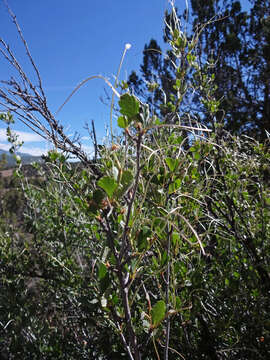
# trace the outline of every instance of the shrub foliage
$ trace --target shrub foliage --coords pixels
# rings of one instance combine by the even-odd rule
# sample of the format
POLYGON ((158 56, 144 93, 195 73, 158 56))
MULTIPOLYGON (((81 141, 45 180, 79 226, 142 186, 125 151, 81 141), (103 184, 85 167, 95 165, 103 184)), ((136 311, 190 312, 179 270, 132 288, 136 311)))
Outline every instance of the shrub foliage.
POLYGON ((269 263, 270 230, 269 225, 269 143, 261 144, 249 137, 234 137, 222 130, 214 117, 220 102, 213 97, 214 79, 196 60, 196 34, 189 41, 181 30, 173 7, 171 26, 171 46, 175 56, 176 75, 174 101, 177 96, 177 107, 172 109, 169 120, 156 117, 147 105, 125 89, 119 99, 118 126, 121 132, 118 137, 112 134, 112 144, 99 147, 99 156, 77 167, 68 162, 68 153, 50 151, 43 166, 36 165, 40 181, 34 184, 29 182, 18 166, 16 175, 20 182, 27 205, 24 211, 23 232, 17 232, 16 227, 1 223, 0 239, 1 246, 0 342, 2 358, 45 359, 179 359, 265 359, 269 353, 270 322, 269 295, 270 290, 269 263), (205 90, 201 102, 212 123, 212 132, 200 125, 188 102, 189 96, 202 86, 205 90), (183 104, 183 112, 176 111, 183 104))

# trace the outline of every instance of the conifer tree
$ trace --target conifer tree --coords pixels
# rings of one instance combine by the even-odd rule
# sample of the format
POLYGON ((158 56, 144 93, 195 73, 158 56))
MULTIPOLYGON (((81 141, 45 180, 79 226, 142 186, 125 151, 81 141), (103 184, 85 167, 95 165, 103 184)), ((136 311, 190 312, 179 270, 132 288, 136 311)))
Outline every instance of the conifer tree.
MULTIPOLYGON (((216 115, 216 120, 230 132, 236 134, 246 134, 254 137, 261 141, 265 140, 270 129, 270 8, 268 0, 251 0, 249 6, 243 1, 221 0, 209 0, 201 2, 192 0, 190 21, 194 30, 206 25, 200 35, 200 41, 199 54, 202 64, 211 61, 216 63, 213 69, 216 87, 216 98, 221 101, 220 111, 216 115)), ((160 46, 153 39, 145 47, 143 53, 143 63, 140 76, 134 72, 130 75, 129 82, 136 93, 144 93, 148 100, 152 97, 156 106, 156 110, 161 113, 173 111, 171 97, 175 92, 174 85, 171 79, 176 77, 171 75, 174 70, 171 65, 173 61, 172 54, 168 52, 162 56, 160 46), (160 79, 159 87, 156 79, 160 79)), ((194 108, 198 113, 202 122, 209 122, 199 107, 201 93, 196 92, 192 99, 194 108)), ((164 39, 167 43, 171 40, 165 33, 164 39)), ((186 14, 182 14, 182 21, 186 20, 186 14)), ((168 12, 165 18, 169 20, 168 12)), ((207 72, 211 71, 207 66, 207 72)))

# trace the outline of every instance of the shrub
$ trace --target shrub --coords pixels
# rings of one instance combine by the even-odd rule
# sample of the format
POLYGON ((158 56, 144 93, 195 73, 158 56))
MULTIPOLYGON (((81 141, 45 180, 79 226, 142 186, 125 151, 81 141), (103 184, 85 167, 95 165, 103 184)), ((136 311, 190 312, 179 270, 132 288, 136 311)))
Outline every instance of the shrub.
MULTIPOLYGON (((2 325, 1 344, 12 357, 47 359, 95 358, 100 359, 187 359, 240 359, 264 358, 269 350, 269 260, 267 256, 269 249, 269 154, 266 146, 246 137, 238 138, 223 132, 214 121, 218 103, 213 97, 213 77, 207 78, 207 68, 202 69, 196 59, 196 35, 189 41, 182 32, 173 7, 171 31, 171 44, 178 72, 175 82, 178 97, 177 108, 172 109, 169 123, 149 111, 149 106, 127 91, 120 95, 118 125, 122 132, 118 137, 112 135, 111 145, 98 147, 99 157, 90 162, 76 144, 69 144, 71 153, 79 153, 83 165, 77 168, 71 165, 65 153, 53 151, 48 154, 45 167, 39 167, 39 177, 46 179, 40 186, 27 183, 22 173, 18 170, 28 205, 25 211, 25 228, 31 236, 15 241, 13 233, 1 233, 1 272, 2 284, 0 321, 2 325), (212 122, 212 132, 200 125, 198 115, 187 111, 186 97, 201 86, 205 87, 202 102, 212 122), (184 112, 176 111, 181 104, 186 108, 184 112)), ((62 127, 57 127, 58 134, 64 138, 62 127)), ((60 148, 68 151, 64 143, 60 148)))

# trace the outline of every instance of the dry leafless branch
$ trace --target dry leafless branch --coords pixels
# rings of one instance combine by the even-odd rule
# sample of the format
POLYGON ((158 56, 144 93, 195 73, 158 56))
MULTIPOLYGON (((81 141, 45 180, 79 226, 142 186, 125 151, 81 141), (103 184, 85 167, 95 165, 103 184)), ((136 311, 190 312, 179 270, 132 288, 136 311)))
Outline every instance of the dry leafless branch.
POLYGON ((33 72, 31 79, 22 67, 15 54, 8 44, 0 36, 0 53, 3 57, 15 71, 16 77, 12 77, 8 80, 0 80, 0 111, 5 112, 9 112, 17 117, 16 118, 37 134, 52 143, 55 148, 74 156, 84 164, 91 167, 98 176, 99 174, 97 166, 93 166, 93 162, 83 149, 78 134, 71 138, 65 134, 63 127, 50 110, 48 106, 47 99, 43 87, 40 73, 34 61, 22 31, 18 23, 15 15, 10 8, 5 0, 4 2, 10 16, 16 28, 25 50, 26 55, 32 66, 33 72))

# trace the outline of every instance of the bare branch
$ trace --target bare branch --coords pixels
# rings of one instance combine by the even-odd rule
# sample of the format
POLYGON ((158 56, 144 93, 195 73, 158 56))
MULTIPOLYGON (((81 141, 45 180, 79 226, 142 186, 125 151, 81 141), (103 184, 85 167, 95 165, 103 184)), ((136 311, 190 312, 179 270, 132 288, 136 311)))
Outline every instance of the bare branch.
POLYGON ((41 91, 43 98, 46 99, 45 94, 43 90, 41 78, 40 74, 36 65, 29 50, 28 44, 27 43, 25 39, 18 23, 15 15, 10 8, 6 0, 4 0, 5 5, 16 27, 20 37, 26 50, 27 55, 34 69, 39 82, 39 87, 41 91))
MULTIPOLYGON (((71 140, 65 133, 63 127, 58 120, 54 117, 47 104, 47 99, 44 91, 40 74, 31 54, 27 43, 24 37, 15 15, 9 7, 6 0, 4 0, 6 6, 9 14, 15 26, 26 51, 27 57, 31 64, 34 71, 34 79, 30 81, 30 78, 23 69, 15 54, 4 40, 0 37, 0 53, 3 57, 16 72, 19 79, 13 77, 9 80, 0 80, 0 101, 1 111, 9 112, 17 117, 25 125, 44 139, 52 143, 55 148, 74 156, 84 164, 92 169, 95 175, 100 176, 100 172, 97 166, 91 160, 82 148, 79 137, 75 135, 71 140)), ((104 80, 108 83, 108 79, 104 80)))

